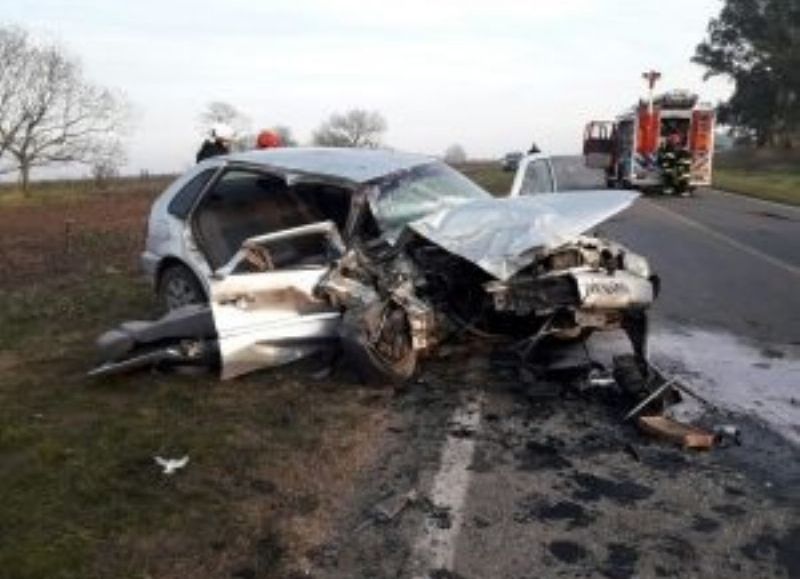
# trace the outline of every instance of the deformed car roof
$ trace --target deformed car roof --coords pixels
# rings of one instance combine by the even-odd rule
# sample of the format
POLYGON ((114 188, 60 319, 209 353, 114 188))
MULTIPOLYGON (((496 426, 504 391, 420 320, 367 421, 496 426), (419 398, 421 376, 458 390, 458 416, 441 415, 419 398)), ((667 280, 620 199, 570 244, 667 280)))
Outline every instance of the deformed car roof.
POLYGON ((401 152, 384 149, 286 147, 262 150, 254 150, 227 155, 221 158, 231 162, 235 162, 260 165, 286 171, 332 177, 346 180, 357 184, 361 184, 424 164, 435 162, 435 158, 419 154, 401 152))

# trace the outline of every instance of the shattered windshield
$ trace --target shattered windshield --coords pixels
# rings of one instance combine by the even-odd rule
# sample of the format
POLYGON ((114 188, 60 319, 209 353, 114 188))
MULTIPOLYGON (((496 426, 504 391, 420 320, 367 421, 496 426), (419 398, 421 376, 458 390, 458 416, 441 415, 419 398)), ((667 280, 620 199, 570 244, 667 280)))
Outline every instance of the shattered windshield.
POLYGON ((427 165, 423 165, 384 180, 379 185, 379 192, 371 201, 372 209, 376 219, 382 229, 390 240, 395 240, 405 225, 434 212, 470 201, 490 199, 491 195, 459 172, 442 163, 432 163, 427 165))

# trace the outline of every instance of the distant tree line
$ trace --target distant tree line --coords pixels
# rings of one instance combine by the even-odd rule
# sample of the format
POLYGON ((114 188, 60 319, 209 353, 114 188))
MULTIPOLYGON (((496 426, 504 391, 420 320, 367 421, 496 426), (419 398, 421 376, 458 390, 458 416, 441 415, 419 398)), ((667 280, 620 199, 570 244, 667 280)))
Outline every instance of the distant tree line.
MULTIPOLYGON (((17 173, 22 191, 28 194, 31 174, 37 168, 58 164, 80 163, 88 166, 99 184, 117 176, 127 160, 122 138, 130 125, 130 108, 124 94, 95 84, 85 78, 80 60, 59 45, 39 42, 21 28, 0 25, 0 174, 17 173)), ((313 131, 310 143, 317 146, 374 148, 380 146, 388 125, 380 111, 354 108, 343 112, 334 112, 313 131)), ((214 100, 198 115, 201 128, 206 133, 215 123, 226 123, 236 134, 234 149, 245 150, 255 147, 256 138, 250 117, 228 102, 214 100)), ((278 134, 283 146, 295 146, 299 143, 288 126, 279 123, 268 129, 278 134)), ((460 151, 450 151, 458 158, 460 151)))
MULTIPOLYGON (((388 126, 384 117, 377 111, 369 111, 365 109, 355 108, 342 113, 333 113, 312 133, 311 144, 319 146, 373 148, 382 145, 382 137, 388 126)), ((244 150, 253 148, 257 135, 252 131, 252 124, 248 116, 233 105, 222 101, 215 101, 210 103, 200 115, 200 123, 205 133, 216 123, 224 123, 231 127, 236 133, 234 148, 238 150, 244 150)), ((268 128, 279 135, 282 146, 297 146, 298 142, 289 126, 279 124, 268 128)))
POLYGON ((720 104, 718 111, 719 121, 731 127, 735 136, 741 139, 754 141, 758 146, 778 145, 790 148, 800 143, 800 0, 725 0, 719 15, 710 21, 707 37, 697 46, 693 61, 707 67, 706 77, 722 75, 735 81, 735 89, 729 101, 720 104))

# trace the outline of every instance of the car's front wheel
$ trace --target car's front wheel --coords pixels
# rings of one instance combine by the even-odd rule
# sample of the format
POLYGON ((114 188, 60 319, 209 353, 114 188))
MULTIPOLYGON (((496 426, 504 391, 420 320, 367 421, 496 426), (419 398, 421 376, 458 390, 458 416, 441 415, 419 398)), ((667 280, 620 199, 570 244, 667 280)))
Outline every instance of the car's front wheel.
POLYGON ((204 290, 200 282, 192 271, 186 266, 179 264, 175 264, 166 267, 160 276, 157 288, 157 293, 159 301, 166 310, 170 311, 189 304, 202 304, 207 303, 207 298, 204 290))
POLYGON ((404 310, 392 301, 361 308, 354 308, 345 312, 340 329, 340 337, 343 353, 364 381, 376 385, 391 383, 400 384, 414 376, 417 364, 417 353, 413 348, 410 323, 404 310))

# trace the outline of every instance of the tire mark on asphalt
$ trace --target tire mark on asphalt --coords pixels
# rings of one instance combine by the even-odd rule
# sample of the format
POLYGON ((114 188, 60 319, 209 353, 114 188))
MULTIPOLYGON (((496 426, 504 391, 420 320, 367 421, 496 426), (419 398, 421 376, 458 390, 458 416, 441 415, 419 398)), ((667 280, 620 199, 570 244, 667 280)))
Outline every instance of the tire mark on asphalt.
POLYGON ((744 252, 761 259, 782 270, 796 276, 800 276, 800 268, 746 244, 706 226, 694 220, 651 201, 647 201, 648 204, 659 211, 667 214, 686 225, 694 229, 704 233, 736 249, 744 252))
POLYGON ((461 404, 450 417, 450 432, 446 439, 442 450, 439 469, 433 480, 430 498, 435 508, 445 509, 449 515, 448 524, 442 526, 441 521, 428 517, 415 544, 411 564, 411 576, 420 579, 426 579, 433 570, 453 570, 456 543, 464 518, 464 508, 471 475, 469 468, 472 462, 475 450, 477 432, 480 426, 483 396, 479 394, 461 404))

